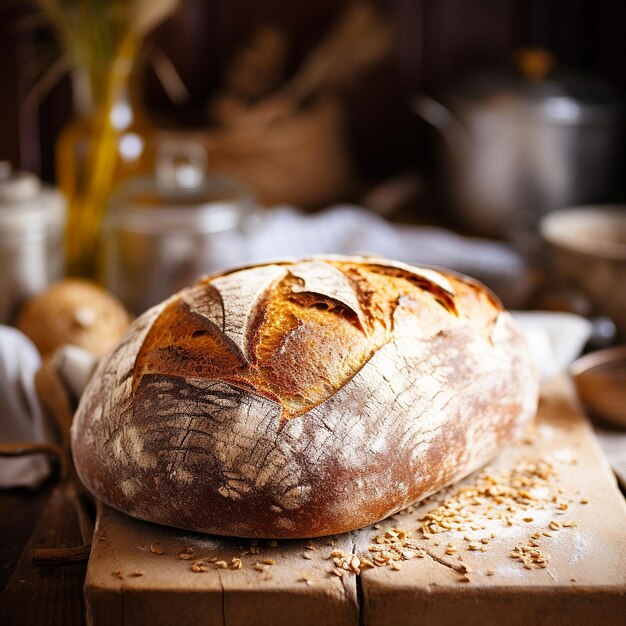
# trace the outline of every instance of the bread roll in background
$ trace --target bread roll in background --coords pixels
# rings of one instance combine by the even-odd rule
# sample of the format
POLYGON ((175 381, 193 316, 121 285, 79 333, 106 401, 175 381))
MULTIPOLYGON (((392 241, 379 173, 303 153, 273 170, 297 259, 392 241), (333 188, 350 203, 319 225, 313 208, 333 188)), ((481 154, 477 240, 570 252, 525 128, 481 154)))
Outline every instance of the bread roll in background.
POLYGON ((539 383, 521 333, 493 295, 477 282, 456 274, 374 258, 333 257, 258 265, 209 277, 144 313, 100 365, 84 394, 74 420, 72 438, 76 468, 85 485, 106 503, 137 518, 186 529, 222 535, 276 538, 320 536, 344 532, 373 523, 475 470, 494 456, 498 448, 521 433, 536 411, 539 383))
POLYGON ((23 305, 15 325, 31 339, 43 356, 51 355, 57 348, 66 345, 78 346, 96 355, 102 355, 109 351, 128 328, 131 317, 119 300, 96 283, 83 279, 65 279, 55 283, 42 293, 31 298, 23 305))

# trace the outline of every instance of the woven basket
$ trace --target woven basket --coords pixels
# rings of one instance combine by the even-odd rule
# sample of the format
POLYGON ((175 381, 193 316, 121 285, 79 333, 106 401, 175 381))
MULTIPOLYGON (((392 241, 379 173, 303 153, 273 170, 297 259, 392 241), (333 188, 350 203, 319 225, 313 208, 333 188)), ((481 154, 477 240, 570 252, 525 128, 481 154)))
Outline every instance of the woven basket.
POLYGON ((246 183, 255 190, 261 202, 269 206, 281 203, 291 204, 303 208, 318 208, 344 198, 353 188, 355 180, 350 157, 346 143, 340 104, 335 99, 320 99, 309 107, 301 109, 266 124, 239 125, 210 131, 203 142, 207 149, 210 169, 226 173, 246 183))

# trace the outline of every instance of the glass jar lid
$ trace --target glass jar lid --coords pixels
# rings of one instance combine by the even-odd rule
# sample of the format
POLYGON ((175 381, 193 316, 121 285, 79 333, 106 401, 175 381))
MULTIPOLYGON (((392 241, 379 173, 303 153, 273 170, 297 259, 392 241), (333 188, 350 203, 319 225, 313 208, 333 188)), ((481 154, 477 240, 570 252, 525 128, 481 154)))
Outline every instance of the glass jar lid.
POLYGON ((141 232, 162 233, 173 232, 216 233, 236 229, 245 217, 251 213, 255 205, 254 195, 245 185, 229 177, 216 173, 206 174, 206 155, 203 148, 196 143, 186 142, 169 142, 158 152, 155 176, 136 177, 125 182, 112 197, 108 218, 108 223, 120 229, 141 232))

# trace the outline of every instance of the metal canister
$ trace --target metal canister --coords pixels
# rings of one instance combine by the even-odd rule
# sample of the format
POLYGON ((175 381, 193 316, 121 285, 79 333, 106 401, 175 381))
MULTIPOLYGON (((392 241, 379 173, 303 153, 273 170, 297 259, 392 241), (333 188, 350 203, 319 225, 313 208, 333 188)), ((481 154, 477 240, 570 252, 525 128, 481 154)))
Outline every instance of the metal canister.
POLYGON ((111 199, 104 229, 104 283, 136 315, 197 280, 201 276, 229 265, 231 247, 241 245, 241 234, 247 219, 253 214, 256 204, 252 192, 235 180, 218 174, 207 175, 205 151, 199 146, 185 142, 179 145, 170 143, 159 152, 155 176, 133 178, 124 183, 111 199))
POLYGON ((461 81, 439 102, 424 96, 417 98, 415 104, 418 113, 441 131, 447 145, 445 163, 452 203, 464 225, 477 233, 514 237, 521 231, 534 229, 541 216, 548 211, 571 205, 604 202, 611 199, 618 183, 623 117, 623 103, 611 88, 599 80, 553 67, 553 58, 543 50, 527 50, 518 54, 518 67, 508 71, 493 70, 474 74, 461 81))
POLYGON ((12 320, 23 302, 29 297, 44 290, 49 284, 62 276, 64 259, 63 248, 63 235, 65 222, 66 206, 63 196, 53 188, 44 184, 33 174, 21 171, 13 171, 8 163, 0 161, 0 323, 6 323, 12 320))

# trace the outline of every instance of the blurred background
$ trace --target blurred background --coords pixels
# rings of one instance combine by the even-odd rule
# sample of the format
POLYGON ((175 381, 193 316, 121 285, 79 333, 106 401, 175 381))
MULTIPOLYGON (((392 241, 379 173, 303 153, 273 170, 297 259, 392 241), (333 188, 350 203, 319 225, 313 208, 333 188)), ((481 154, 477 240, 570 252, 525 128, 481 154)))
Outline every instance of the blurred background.
MULTIPOLYGON (((375 254, 403 261, 451 268, 482 280, 513 310, 531 346, 544 379, 569 370, 586 407, 617 427, 626 428, 626 347, 608 347, 626 341, 626 209, 624 104, 626 100, 626 2, 622 0, 187 0, 0 0, 0 407, 0 443, 61 441, 67 453, 73 411, 97 360, 113 347, 135 316, 208 273, 271 258, 320 254, 375 254), (570 365, 582 351, 606 347, 585 356, 570 365)), ((35 500, 0 493, 0 534, 4 537, 0 589, 7 580, 42 508, 35 500)), ((0 488, 39 485, 50 469, 42 459, 0 460, 0 488)), ((623 432, 603 442, 622 485, 626 485, 623 432)))
MULTIPOLYGON (((376 3, 395 24, 394 40, 387 58, 359 75, 343 92, 350 146, 359 174, 367 181, 376 181, 408 169, 432 169, 438 137, 412 113, 409 105, 416 92, 440 93, 477 68, 509 66, 517 49, 530 46, 548 49, 563 67, 584 71, 612 85, 623 97, 626 93, 624 62, 626 31, 626 6, 618 0, 384 0, 376 3)), ((172 15, 147 36, 151 62, 142 61, 139 80, 142 103, 154 124, 202 128, 210 123, 207 107, 211 98, 225 89, 234 60, 262 28, 273 28, 284 49, 276 53, 276 75, 270 90, 295 73, 350 3, 346 0, 322 0, 302 6, 281 0, 182 0, 172 15), (154 56, 165 56, 176 69, 184 86, 173 103, 154 70, 154 56)), ((63 127, 73 118, 72 78, 66 73, 40 97, 25 101, 40 76, 58 57, 55 32, 37 12, 36 3, 3 1, 0 16, 0 75, 2 83, 0 114, 5 126, 0 139, 0 157, 49 181, 55 181, 55 144, 63 127)))
MULTIPOLYGON (((620 0, 385 0, 374 1, 322 0, 302 5, 278 0, 31 0, 6 0, 0 4, 0 118, 3 123, 0 146, 4 244, 5 301, 1 318, 12 319, 24 299, 63 275, 95 278, 109 288, 135 314, 210 271, 276 256, 365 252, 451 267, 485 280, 509 306, 565 309, 585 314, 607 313, 606 296, 626 270, 601 260, 602 293, 593 293, 598 274, 586 282, 564 248, 581 248, 569 239, 591 237, 605 251, 607 233, 616 233, 613 258, 624 253, 624 132, 626 5, 620 0), (46 232, 44 245, 15 245, 37 221, 46 232), (562 217, 562 208, 594 206, 593 212, 562 217)), ((625 316, 623 301, 608 311, 612 319, 625 316)))

